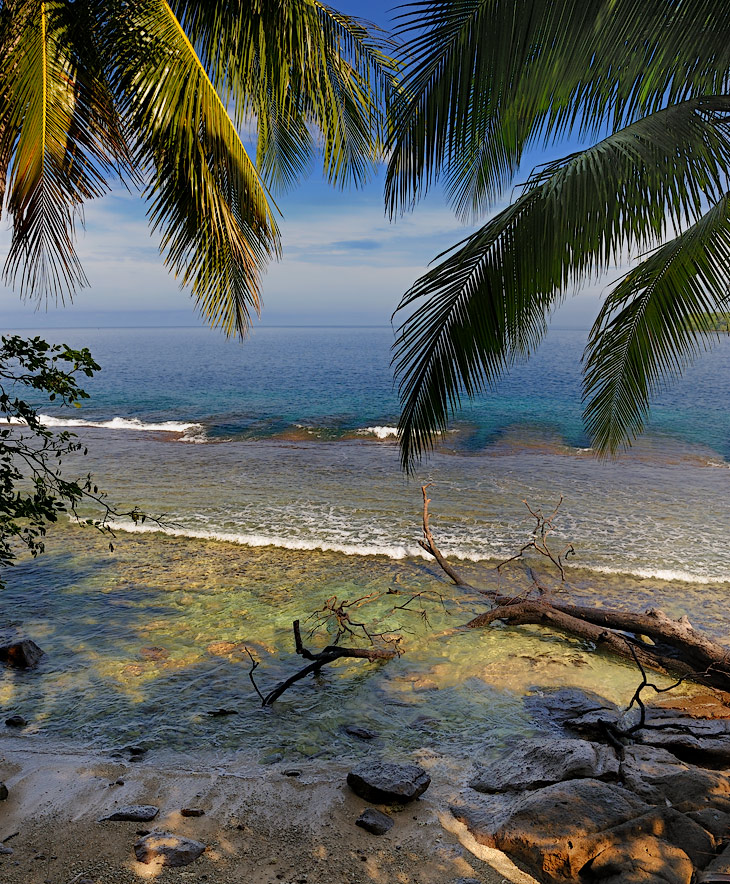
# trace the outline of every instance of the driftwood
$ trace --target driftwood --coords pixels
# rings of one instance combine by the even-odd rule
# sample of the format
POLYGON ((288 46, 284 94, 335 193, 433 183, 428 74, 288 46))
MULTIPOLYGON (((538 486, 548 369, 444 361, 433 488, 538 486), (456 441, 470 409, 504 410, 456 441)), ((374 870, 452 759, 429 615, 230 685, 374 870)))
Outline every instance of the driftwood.
POLYGON ((294 684, 309 675, 315 675, 325 666, 339 659, 346 658, 365 659, 371 662, 376 661, 387 661, 397 656, 398 652, 396 648, 379 649, 374 647, 368 648, 350 648, 337 645, 329 645, 319 652, 315 653, 310 651, 303 645, 300 630, 300 624, 297 619, 293 624, 296 653, 311 662, 281 682, 266 695, 260 691, 254 679, 254 673, 259 664, 247 649, 252 665, 249 673, 249 677, 256 692, 260 698, 264 707, 270 706, 289 688, 294 684))
POLYGON ((423 540, 419 541, 422 548, 432 556, 455 585, 481 593, 495 605, 492 609, 474 618, 466 625, 471 628, 485 627, 496 621, 514 625, 530 624, 543 626, 576 636, 618 656, 665 674, 672 673, 725 690, 730 690, 730 650, 694 629, 686 616, 674 621, 660 610, 652 609, 642 613, 574 605, 547 598, 540 585, 534 582, 540 594, 537 598, 509 597, 497 591, 475 587, 464 579, 438 548, 430 529, 427 484, 423 488, 423 540), (640 636, 648 636, 655 644, 640 640, 640 636))

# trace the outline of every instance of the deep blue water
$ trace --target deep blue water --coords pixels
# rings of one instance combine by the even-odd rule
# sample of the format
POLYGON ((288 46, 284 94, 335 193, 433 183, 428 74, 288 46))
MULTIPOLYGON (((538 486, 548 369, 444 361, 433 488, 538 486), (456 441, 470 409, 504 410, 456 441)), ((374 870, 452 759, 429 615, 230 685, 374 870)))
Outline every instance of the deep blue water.
MULTIPOLYGON (((54 339, 89 347, 104 369, 85 385, 93 400, 83 406, 83 418, 102 422, 119 416, 150 422, 174 421, 202 423, 209 438, 233 437, 256 438, 275 436, 304 427, 327 439, 373 427, 393 427, 397 423, 398 401, 389 360, 393 334, 390 328, 260 328, 245 342, 228 340, 209 329, 169 329, 114 329, 53 331, 54 339)), ((462 448, 478 451, 507 431, 557 436, 568 445, 582 448, 590 444, 581 422, 580 361, 585 341, 584 332, 554 330, 529 362, 517 366, 491 392, 464 407, 454 421, 462 448)), ((707 447, 726 458, 730 457, 730 340, 726 337, 685 372, 684 378, 654 400, 648 434, 707 447)), ((43 411, 59 417, 64 413, 49 408, 43 411)))

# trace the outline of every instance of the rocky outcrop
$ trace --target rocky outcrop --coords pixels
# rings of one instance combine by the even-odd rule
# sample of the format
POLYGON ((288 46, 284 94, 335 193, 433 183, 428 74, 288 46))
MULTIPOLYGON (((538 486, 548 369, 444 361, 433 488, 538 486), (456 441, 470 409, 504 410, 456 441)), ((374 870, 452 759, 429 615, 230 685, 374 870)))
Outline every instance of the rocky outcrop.
POLYGON ((397 803, 405 804, 418 798, 428 787, 431 781, 429 776, 423 768, 415 764, 397 764, 376 760, 364 762, 347 775, 347 783, 356 794, 367 801, 384 804, 397 803))
POLYGON ((197 859, 206 850, 206 845, 197 841, 166 832, 152 832, 134 844, 134 851, 138 861, 146 864, 155 863, 161 866, 176 867, 185 866, 197 859))
POLYGON ((472 789, 484 793, 531 790, 554 783, 578 778, 617 779, 619 772, 619 762, 614 751, 610 747, 577 739, 554 740, 537 738, 523 741, 507 755, 499 760, 481 768, 470 784, 472 789))
POLYGON ((44 655, 44 651, 33 641, 29 639, 25 639, 16 642, 0 645, 0 662, 4 662, 12 667, 22 669, 35 668, 38 664, 44 655))
MULTIPOLYGON (((459 803, 452 807, 453 814, 464 823, 478 842, 504 851, 540 880, 548 882, 601 882, 607 884, 690 884, 695 870, 712 869, 717 873, 730 869, 730 853, 717 857, 717 851, 730 836, 730 780, 725 772, 697 767, 661 748, 639 743, 625 746, 621 762, 609 746, 571 738, 562 740, 526 740, 500 759, 479 770, 459 803)), ((584 711, 580 718, 592 717, 598 710, 584 711)), ((607 707, 600 712, 617 713, 607 707)))

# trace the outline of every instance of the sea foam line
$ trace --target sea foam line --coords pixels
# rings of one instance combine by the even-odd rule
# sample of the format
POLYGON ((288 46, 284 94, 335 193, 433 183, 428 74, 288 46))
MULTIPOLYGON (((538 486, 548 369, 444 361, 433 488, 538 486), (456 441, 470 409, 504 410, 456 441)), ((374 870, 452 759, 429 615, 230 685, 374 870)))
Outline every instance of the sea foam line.
MULTIPOLYGON (((185 434, 184 441, 201 441, 204 434, 203 425, 195 422, 167 421, 156 423, 148 423, 136 418, 115 417, 106 421, 97 421, 66 417, 59 418, 40 413, 37 417, 44 426, 53 427, 95 428, 119 430, 130 430, 142 432, 165 432, 185 434)), ((27 425, 27 421, 11 417, 4 420, 8 423, 14 425, 27 425)))
MULTIPOLYGON (((421 558, 432 562, 432 557, 417 545, 401 544, 354 544, 340 543, 320 538, 297 538, 241 532, 232 532, 150 524, 136 524, 125 522, 113 522, 109 524, 113 530, 131 534, 140 533, 161 533, 170 536, 210 541, 228 542, 251 547, 271 546, 290 550, 335 552, 350 556, 384 556, 391 559, 421 558)), ((707 584, 730 583, 730 574, 709 577, 678 569, 624 568, 614 568, 610 566, 566 563, 566 570, 585 570, 608 575, 693 584, 707 584)), ((476 553, 459 548, 443 549, 447 557, 467 562, 498 562, 503 560, 503 556, 495 554, 476 553)))

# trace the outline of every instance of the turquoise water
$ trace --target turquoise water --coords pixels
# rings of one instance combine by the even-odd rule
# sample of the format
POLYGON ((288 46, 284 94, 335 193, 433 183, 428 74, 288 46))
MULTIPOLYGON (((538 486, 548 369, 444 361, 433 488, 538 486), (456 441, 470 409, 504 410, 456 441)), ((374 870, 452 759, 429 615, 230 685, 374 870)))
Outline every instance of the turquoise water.
POLYGON ((522 499, 547 509, 564 497, 556 527, 555 547, 571 541, 577 549, 564 586, 545 572, 555 589, 580 600, 637 607, 658 603, 726 638, 725 602, 730 575, 726 538, 729 442, 730 343, 725 339, 655 406, 648 434, 629 455, 608 463, 594 459, 580 423, 579 366, 583 334, 554 331, 530 363, 519 367, 493 394, 466 408, 435 453, 409 482, 400 473, 394 435, 398 407, 389 367, 390 329, 260 329, 243 346, 203 329, 56 331, 56 339, 89 347, 104 371, 86 385, 93 399, 71 415, 44 407, 49 424, 72 425, 89 446, 89 456, 71 468, 93 472, 114 502, 165 514, 166 534, 119 531, 112 554, 103 539, 71 526, 60 526, 43 557, 10 570, 0 625, 5 633, 23 629, 48 650, 39 672, 0 676, 0 704, 33 720, 29 733, 111 748, 140 740, 154 748, 247 749, 263 759, 280 752, 286 758, 365 751, 341 731, 347 721, 378 730, 384 746, 470 752, 489 738, 495 745, 533 726, 522 702, 527 694, 570 682, 620 699, 631 692, 636 673, 581 646, 533 629, 476 631, 460 628, 483 604, 451 590, 418 549, 422 482, 430 480, 434 529, 443 548, 482 583, 520 590, 530 581, 519 564, 502 576, 493 567, 530 537, 531 524, 522 499), (261 711, 248 680, 247 646, 260 662, 256 677, 269 688, 301 663, 293 652, 291 620, 305 618, 335 594, 339 599, 374 595, 363 613, 383 631, 404 630, 404 656, 384 666, 348 661, 294 687, 273 710, 261 711), (429 592, 428 621, 393 604, 421 590, 429 592), (234 707, 238 715, 214 720, 207 710, 234 707))

